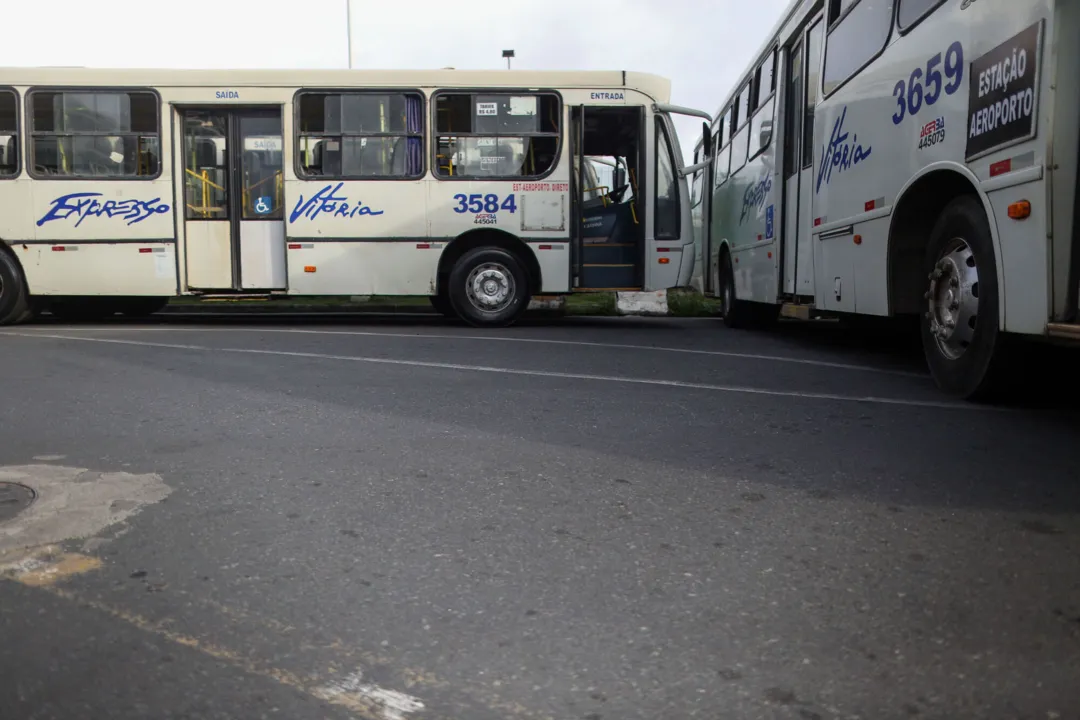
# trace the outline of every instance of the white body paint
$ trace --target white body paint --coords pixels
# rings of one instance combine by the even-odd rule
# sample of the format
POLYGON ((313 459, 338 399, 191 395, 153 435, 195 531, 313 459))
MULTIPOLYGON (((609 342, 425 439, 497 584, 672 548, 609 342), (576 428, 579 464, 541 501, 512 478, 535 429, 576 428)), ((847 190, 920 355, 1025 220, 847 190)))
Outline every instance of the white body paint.
POLYGON ((461 234, 480 229, 497 229, 526 243, 522 252, 536 260, 542 274, 541 294, 566 293, 572 290, 571 246, 573 209, 570 122, 572 108, 640 107, 644 120, 641 148, 640 209, 645 219, 641 259, 644 290, 686 285, 692 269, 692 253, 682 263, 657 263, 657 246, 670 255, 691 242, 687 180, 676 179, 683 215, 683 238, 656 240, 652 221, 655 203, 656 148, 655 119, 659 116, 673 138, 676 171, 683 158, 667 115, 654 113, 653 104, 669 102, 671 82, 658 76, 630 72, 522 71, 206 71, 15 68, 4 70, 4 84, 13 89, 21 118, 17 141, 20 166, 16 175, 0 177, 0 240, 7 243, 22 266, 31 295, 75 295, 176 296, 207 291, 256 290, 293 295, 433 295, 440 258, 461 234), (159 97, 160 175, 144 179, 75 179, 30 172, 28 93, 52 87, 154 91, 159 97), (296 94, 302 89, 415 91, 423 97, 423 175, 416 179, 333 180, 301 177, 297 172, 300 143, 296 94), (483 93, 533 87, 559 93, 559 147, 553 168, 544 176, 491 181, 438 178, 433 172, 435 156, 433 97, 443 87, 483 93), (237 239, 224 221, 188 217, 186 207, 195 208, 188 192, 180 105, 188 108, 245 110, 256 106, 281 108, 282 136, 270 144, 281 153, 279 220, 241 221, 237 239), (78 192, 93 194, 98 207, 153 207, 141 217, 75 210, 78 199, 60 200, 78 192), (303 210, 313 197, 329 189, 361 214, 303 210), (497 211, 458 210, 473 197, 500 199, 497 211), (502 204, 512 194, 517 200, 513 212, 502 204))
POLYGON ((1071 270, 1078 237, 1075 224, 1080 105, 1074 82, 1080 67, 1080 4, 1063 0, 946 0, 937 4, 915 0, 862 0, 842 5, 851 12, 833 19, 825 15, 830 3, 794 0, 718 112, 713 127, 718 161, 695 180, 704 190, 695 199, 698 256, 697 283, 715 293, 719 253, 731 252, 737 298, 771 304, 799 301, 823 310, 882 316, 918 312, 924 287, 898 287, 894 273, 903 259, 890 252, 898 244, 893 232, 903 212, 918 213, 922 208, 904 202, 932 172, 965 184, 986 209, 997 260, 1001 328, 1012 333, 1044 335, 1048 322, 1067 320, 1076 309, 1077 271, 1071 270), (720 122, 760 65, 776 52, 776 94, 763 87, 757 112, 773 122, 768 146, 755 158, 751 136, 749 160, 730 161, 730 177, 719 167, 730 154, 745 153, 747 125, 721 129, 720 122), (808 47, 816 24, 820 54, 803 53, 801 75, 811 83, 792 83, 794 50, 808 47), (1018 221, 1008 217, 1009 204, 1028 200, 1031 216, 1018 221), (808 92, 812 95, 809 117, 799 112, 808 92), (810 141, 813 152, 804 168, 802 145, 810 141), (1031 132, 1016 120, 1030 109, 1031 132), (926 8, 929 14, 900 21, 916 8, 926 8), (993 129, 1001 129, 1000 141, 990 142, 993 129), (854 52, 873 45, 873 55, 854 52), (849 73, 828 72, 830 67, 850 69, 849 73))

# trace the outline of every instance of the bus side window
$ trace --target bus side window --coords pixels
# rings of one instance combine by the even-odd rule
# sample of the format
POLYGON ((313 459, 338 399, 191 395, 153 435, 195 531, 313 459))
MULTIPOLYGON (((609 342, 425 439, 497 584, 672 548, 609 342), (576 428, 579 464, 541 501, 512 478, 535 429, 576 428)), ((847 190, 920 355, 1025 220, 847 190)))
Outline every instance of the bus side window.
POLYGON ((800 125, 804 113, 802 105, 803 75, 803 44, 801 40, 793 45, 789 52, 789 63, 790 71, 786 91, 784 117, 784 178, 790 177, 797 171, 799 164, 796 159, 800 157, 800 125))
POLYGON ((561 109, 558 97, 550 93, 511 94, 492 91, 487 93, 439 93, 435 99, 436 131, 436 154, 435 173, 437 177, 467 177, 491 179, 503 179, 546 176, 557 163, 561 130, 560 123, 561 109))
POLYGON ((714 187, 719 187, 726 181, 729 175, 730 155, 730 129, 731 113, 726 109, 719 122, 713 145, 717 148, 714 166, 714 187))
POLYGON ((823 92, 827 96, 867 65, 883 51, 891 30, 893 15, 893 0, 829 0, 829 28, 826 43, 823 92))
POLYGON ((897 15, 899 28, 905 31, 920 21, 943 3, 943 0, 899 0, 899 6, 897 15))
POLYGON ((758 68, 754 80, 755 111, 751 121, 749 142, 751 158, 756 156, 766 149, 771 141, 775 102, 775 73, 776 51, 772 50, 758 68))
POLYGON ((657 240, 676 239, 680 238, 680 208, 678 184, 674 169, 674 158, 666 127, 661 118, 657 117, 655 123, 655 143, 656 163, 654 235, 657 240))
POLYGON ((738 120, 733 120, 733 125, 736 129, 730 146, 731 158, 731 175, 735 174, 746 164, 749 145, 749 131, 747 124, 749 119, 750 97, 750 83, 746 82, 737 97, 735 108, 735 116, 738 120))
POLYGON ((91 178, 132 178, 151 179, 160 173, 160 100, 154 93, 143 91, 117 91, 86 88, 77 90, 32 90, 26 102, 32 107, 30 134, 30 172, 37 175, 91 178))
POLYGON ((819 90, 821 77, 820 69, 821 64, 822 23, 819 19, 810 30, 807 41, 806 86, 806 102, 803 123, 802 154, 802 168, 808 168, 813 164, 814 138, 814 118, 815 108, 821 95, 819 90))
POLYGON ((424 171, 423 146, 423 96, 417 91, 395 92, 354 91, 337 93, 319 92, 303 92, 298 96, 297 139, 300 177, 321 177, 343 179, 414 178, 422 176, 424 171))
POLYGON ((18 127, 17 96, 14 91, 0 91, 0 177, 14 176, 18 171, 18 127))

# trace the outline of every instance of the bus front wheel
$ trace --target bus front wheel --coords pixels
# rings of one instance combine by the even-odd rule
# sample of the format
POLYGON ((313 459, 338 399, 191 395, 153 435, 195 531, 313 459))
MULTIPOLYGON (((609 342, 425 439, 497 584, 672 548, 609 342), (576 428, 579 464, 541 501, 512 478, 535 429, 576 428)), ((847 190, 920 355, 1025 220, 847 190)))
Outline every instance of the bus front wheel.
POLYGON ((982 204, 973 195, 955 199, 944 209, 932 231, 924 260, 925 304, 920 326, 924 354, 934 381, 943 392, 956 397, 971 400, 986 400, 994 393, 1003 360, 1002 346, 1004 338, 999 328, 999 297, 996 263, 989 225, 982 204))
POLYGON ((480 247, 466 252, 455 264, 449 275, 449 299, 454 310, 465 322, 475 326, 498 327, 510 325, 517 320, 528 305, 529 295, 528 277, 521 263, 515 255, 499 247, 480 247))

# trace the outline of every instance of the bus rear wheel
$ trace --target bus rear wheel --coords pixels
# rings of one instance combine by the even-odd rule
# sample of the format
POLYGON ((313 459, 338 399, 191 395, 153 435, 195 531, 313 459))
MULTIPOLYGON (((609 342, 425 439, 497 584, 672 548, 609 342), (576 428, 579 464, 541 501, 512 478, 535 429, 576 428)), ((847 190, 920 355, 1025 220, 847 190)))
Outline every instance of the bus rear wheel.
POLYGON ((32 314, 26 285, 20 267, 14 258, 4 251, 0 251, 0 326, 16 324, 29 318, 32 314))
POLYGON ((724 323, 728 328, 761 329, 770 327, 778 320, 779 306, 756 302, 741 301, 736 298, 733 268, 730 255, 725 251, 721 259, 719 278, 719 294, 721 301, 721 315, 724 323))
POLYGON ((920 326, 924 354, 934 381, 941 390, 950 395, 966 400, 985 400, 996 394, 1003 357, 1002 347, 1004 338, 999 328, 999 298, 996 263, 989 225, 982 204, 974 196, 964 196, 952 201, 941 214, 932 231, 924 260, 927 288, 924 294, 926 309, 922 316, 920 326))
POLYGON ((513 324, 527 307, 530 293, 528 277, 522 264, 515 255, 499 247, 480 247, 467 252, 455 263, 449 275, 449 299, 455 313, 472 326, 491 327, 501 327, 513 324))

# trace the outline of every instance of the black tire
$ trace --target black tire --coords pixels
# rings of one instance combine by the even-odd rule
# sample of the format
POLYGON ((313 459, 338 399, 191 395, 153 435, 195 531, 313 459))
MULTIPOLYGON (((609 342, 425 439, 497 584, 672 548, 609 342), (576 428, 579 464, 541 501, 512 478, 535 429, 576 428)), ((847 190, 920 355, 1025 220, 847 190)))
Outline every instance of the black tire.
POLYGON ((724 324, 730 328, 753 329, 762 329, 772 326, 778 320, 780 308, 778 305, 736 300, 733 267, 729 253, 724 252, 721 258, 719 278, 719 295, 721 302, 721 314, 724 324))
POLYGON ((449 275, 448 296, 453 309, 460 318, 471 325, 481 327, 503 327, 514 323, 527 308, 530 296, 528 277, 521 263, 514 254, 498 247, 480 247, 466 252, 454 265, 449 275), (489 292, 470 292, 470 285, 478 289, 482 278, 474 277, 474 273, 482 272, 486 265, 489 274, 487 285, 489 292), (492 299, 491 308, 484 309, 481 297, 492 299), (506 289, 506 296, 496 303, 499 289, 506 289))
POLYGON ((973 196, 964 196, 954 200, 943 210, 932 231, 924 259, 926 309, 921 317, 920 330, 925 358, 935 383, 945 394, 967 400, 989 400, 1000 390, 999 379, 1004 361, 1004 336, 999 327, 999 295, 996 261, 989 224, 982 204, 973 196))
POLYGON ((450 302, 447 291, 443 290, 437 295, 429 296, 429 300, 434 310, 449 319, 456 319, 457 315, 453 307, 450 302))
POLYGON ((32 315, 29 299, 27 286, 18 262, 6 251, 0 249, 0 326, 16 324, 24 321, 32 315))
POLYGON ((169 303, 169 298, 153 297, 133 297, 125 299, 116 305, 121 315, 128 317, 147 317, 156 313, 163 309, 169 303))

